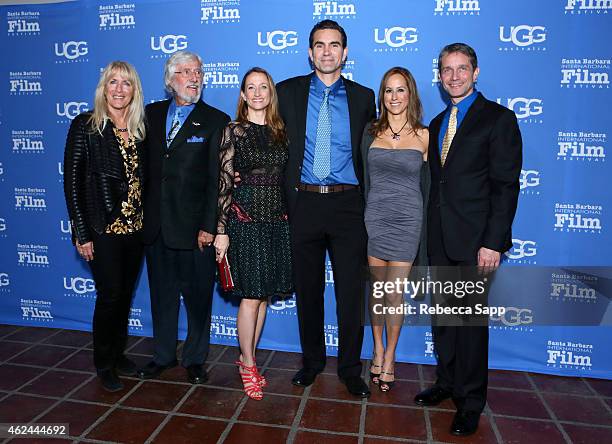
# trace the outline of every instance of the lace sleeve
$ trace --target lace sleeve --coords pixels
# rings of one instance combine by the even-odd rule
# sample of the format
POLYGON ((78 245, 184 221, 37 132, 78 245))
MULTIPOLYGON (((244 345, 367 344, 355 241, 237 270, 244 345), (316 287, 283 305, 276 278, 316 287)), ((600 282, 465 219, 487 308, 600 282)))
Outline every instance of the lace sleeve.
POLYGON ((227 234, 226 230, 229 212, 232 200, 232 194, 234 186, 234 168, 233 164, 235 149, 232 131, 232 125, 230 124, 225 128, 219 152, 219 163, 220 161, 219 176, 218 220, 217 229, 217 234, 227 234))

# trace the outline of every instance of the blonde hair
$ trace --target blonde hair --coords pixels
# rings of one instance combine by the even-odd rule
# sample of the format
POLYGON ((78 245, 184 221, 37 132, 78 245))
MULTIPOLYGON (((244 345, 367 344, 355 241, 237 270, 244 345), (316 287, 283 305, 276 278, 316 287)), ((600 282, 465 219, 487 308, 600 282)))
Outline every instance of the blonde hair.
MULTIPOLYGON (((241 85, 241 92, 246 93, 246 81, 249 75, 253 73, 259 73, 266 76, 270 89, 270 102, 266 109, 265 123, 270 129, 272 133, 272 138, 274 142, 283 144, 287 142, 287 138, 284 123, 280 115, 277 94, 274 82, 270 74, 265 69, 258 67, 253 67, 244 74, 241 85)), ((238 98, 236 121, 243 123, 248 122, 248 103, 243 98, 241 93, 238 98)))
POLYGON ((95 92, 93 113, 88 122, 93 130, 101 134, 105 127, 108 120, 110 120, 105 95, 105 88, 112 75, 117 74, 126 79, 133 85, 133 97, 131 102, 128 106, 127 117, 127 127, 130 135, 138 141, 144 140, 146 134, 145 123, 144 98, 140 79, 136 70, 131 64, 123 61, 112 61, 103 70, 100 76, 95 92))

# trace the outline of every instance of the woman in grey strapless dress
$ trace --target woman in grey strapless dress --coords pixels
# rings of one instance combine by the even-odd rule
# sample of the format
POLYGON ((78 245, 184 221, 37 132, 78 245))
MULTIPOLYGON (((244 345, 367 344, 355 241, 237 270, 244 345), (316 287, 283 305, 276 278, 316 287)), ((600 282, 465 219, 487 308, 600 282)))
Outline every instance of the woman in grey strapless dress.
POLYGON ((395 352, 404 318, 402 314, 389 312, 390 308, 399 308, 403 302, 403 291, 384 292, 380 284, 406 279, 417 256, 424 257, 422 237, 424 218, 424 200, 427 196, 428 186, 426 182, 428 175, 426 159, 429 136, 428 131, 421 123, 422 109, 414 79, 406 68, 396 67, 386 72, 381 82, 378 98, 381 112, 379 118, 366 127, 363 136, 361 150, 364 163, 366 200, 365 223, 368 235, 368 261, 372 286, 369 302, 374 349, 370 370, 370 378, 383 392, 390 390, 394 382, 395 352), (386 348, 382 338, 386 328, 386 348))

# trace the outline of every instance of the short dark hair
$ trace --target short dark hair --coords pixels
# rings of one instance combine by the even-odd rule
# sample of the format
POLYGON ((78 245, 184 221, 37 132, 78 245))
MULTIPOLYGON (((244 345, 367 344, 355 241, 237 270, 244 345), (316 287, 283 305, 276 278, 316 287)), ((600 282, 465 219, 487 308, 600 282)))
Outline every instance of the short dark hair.
POLYGON ((438 59, 438 70, 441 71, 441 61, 443 57, 451 53, 459 52, 463 54, 468 57, 473 70, 475 70, 478 66, 477 56, 473 48, 468 45, 464 43, 457 42, 445 46, 440 52, 438 59))
POLYGON ((309 38, 309 48, 313 50, 314 39, 314 35, 317 31, 326 29, 330 29, 338 31, 341 35, 341 43, 343 48, 347 48, 347 36, 345 30, 335 21, 328 19, 321 21, 314 25, 310 33, 309 38))

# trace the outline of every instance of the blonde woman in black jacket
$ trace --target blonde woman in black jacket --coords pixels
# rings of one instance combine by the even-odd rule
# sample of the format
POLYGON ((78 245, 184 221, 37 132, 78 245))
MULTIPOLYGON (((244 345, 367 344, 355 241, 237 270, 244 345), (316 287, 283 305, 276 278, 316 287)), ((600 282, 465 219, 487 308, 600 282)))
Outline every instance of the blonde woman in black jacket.
POLYGON ((97 296, 93 318, 94 362, 101 384, 107 391, 118 391, 124 387, 117 375, 136 375, 136 365, 123 355, 127 337, 127 325, 132 296, 142 259, 142 246, 140 236, 143 222, 142 195, 143 178, 142 157, 142 142, 145 136, 143 97, 141 82, 134 67, 123 61, 115 61, 107 65, 101 74, 95 93, 94 111, 80 114, 72 122, 67 138, 64 161, 64 191, 72 229, 73 241, 80 256, 89 263, 96 286, 97 296))

